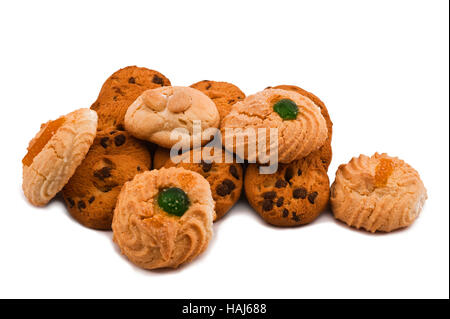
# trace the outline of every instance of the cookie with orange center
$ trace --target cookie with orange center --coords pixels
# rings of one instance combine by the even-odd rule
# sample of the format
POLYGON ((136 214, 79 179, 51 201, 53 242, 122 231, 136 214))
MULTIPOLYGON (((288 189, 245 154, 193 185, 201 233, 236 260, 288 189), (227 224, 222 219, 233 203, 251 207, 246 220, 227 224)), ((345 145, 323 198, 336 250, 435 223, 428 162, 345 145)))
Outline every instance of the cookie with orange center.
POLYGON ((391 157, 384 153, 380 154, 376 153, 370 157, 363 155, 353 159, 347 164, 339 166, 336 177, 331 189, 331 206, 335 217, 352 227, 364 229, 371 232, 388 232, 411 225, 419 215, 427 198, 427 191, 417 171, 402 160, 395 157, 391 157))
POLYGON ((25 196, 33 205, 42 206, 48 203, 64 186, 73 174, 85 157, 94 139, 97 127, 97 115, 94 111, 87 109, 80 109, 54 120, 41 125, 41 129, 37 134, 30 142, 28 147, 28 151, 22 161, 23 167, 23 182, 22 186, 25 196))

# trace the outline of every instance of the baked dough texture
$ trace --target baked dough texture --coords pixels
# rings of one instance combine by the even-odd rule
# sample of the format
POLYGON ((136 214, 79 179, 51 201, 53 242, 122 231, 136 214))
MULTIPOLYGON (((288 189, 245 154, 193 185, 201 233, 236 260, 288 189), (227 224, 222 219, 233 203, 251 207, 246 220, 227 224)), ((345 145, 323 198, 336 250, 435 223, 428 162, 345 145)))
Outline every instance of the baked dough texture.
POLYGON ((208 182, 199 174, 185 169, 172 167, 149 171, 138 175, 131 181, 126 183, 122 189, 118 199, 114 214, 112 226, 115 241, 123 254, 127 256, 129 260, 138 266, 146 269, 167 268, 175 268, 194 259, 206 249, 213 234, 212 226, 214 215, 214 204, 208 182), (166 213, 157 205, 157 197, 160 191, 170 187, 176 187, 182 189, 189 197, 190 205, 187 211, 180 217, 174 216, 166 213))
POLYGON ((152 142, 166 148, 170 148, 180 140, 170 138, 172 131, 176 129, 182 129, 181 134, 182 141, 187 141, 183 145, 193 145, 193 140, 196 139, 204 144, 210 140, 212 136, 208 139, 202 140, 202 131, 211 128, 217 128, 220 121, 219 113, 213 101, 200 91, 189 87, 164 87, 146 91, 136 99, 127 110, 125 117, 125 129, 138 138, 152 142), (200 132, 194 132, 193 128, 194 120, 201 120, 201 128, 200 132))
MULTIPOLYGON (((31 204, 38 206, 42 206, 46 204, 63 188, 85 157, 95 137, 98 117, 95 111, 84 108, 75 111, 63 116, 63 123, 54 133, 42 149, 32 160, 30 165, 23 165, 23 182, 22 186, 24 194, 31 204)), ((34 138, 29 142, 28 151, 32 148, 34 144, 39 142, 47 127, 51 122, 42 125, 40 130, 34 138)))
POLYGON ((319 107, 307 97, 292 91, 277 89, 267 89, 248 97, 232 106, 232 110, 223 120, 221 124, 221 129, 225 147, 229 147, 226 138, 226 128, 239 129, 233 140, 233 153, 240 149, 245 149, 244 158, 250 161, 261 161, 257 152, 248 152, 249 144, 246 135, 245 129, 251 128, 255 130, 257 141, 262 140, 266 140, 266 150, 270 150, 272 154, 278 148, 278 161, 282 163, 288 163, 300 158, 304 158, 312 152, 320 148, 324 143, 328 135, 326 122, 320 111, 319 107), (273 109, 273 104, 282 99, 289 99, 293 101, 298 105, 299 112, 295 120, 283 120, 273 109), (278 146, 273 139, 269 139, 269 128, 278 128, 278 146), (259 136, 257 128, 267 128, 266 136, 259 136))
POLYGON ((340 166, 336 173, 336 178, 331 189, 331 201, 333 213, 336 218, 355 228, 362 228, 371 232, 388 232, 408 226, 418 217, 427 198, 427 193, 423 183, 417 171, 403 161, 395 157, 390 157, 386 153, 381 154, 376 153, 370 157, 363 155, 353 159, 347 164, 340 166))

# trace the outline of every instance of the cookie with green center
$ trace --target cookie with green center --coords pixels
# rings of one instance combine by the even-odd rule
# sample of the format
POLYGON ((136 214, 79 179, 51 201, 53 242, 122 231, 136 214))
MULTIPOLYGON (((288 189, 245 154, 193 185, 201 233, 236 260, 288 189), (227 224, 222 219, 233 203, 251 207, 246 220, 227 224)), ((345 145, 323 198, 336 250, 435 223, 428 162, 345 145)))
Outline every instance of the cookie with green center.
POLYGON ((266 147, 271 153, 278 152, 278 161, 282 163, 289 163, 297 159, 305 157, 322 146, 327 138, 327 124, 317 105, 307 97, 292 91, 277 89, 268 89, 249 96, 233 105, 229 114, 222 120, 221 129, 224 144, 231 152, 244 152, 244 158, 250 162, 254 161, 263 162, 258 154, 249 150, 249 141, 254 140, 248 137, 250 129, 254 132, 256 141, 266 140, 266 147), (233 131, 232 144, 227 143, 227 132, 233 131), (270 139, 270 129, 276 129, 276 135, 270 139), (260 130, 265 128, 267 131, 260 130))
POLYGON ((185 169, 172 167, 149 171, 139 174, 131 181, 125 184, 121 191, 117 201, 112 224, 115 242, 126 257, 132 262, 140 267, 147 269, 166 268, 175 268, 194 259, 206 249, 212 236, 213 231, 212 226, 214 215, 214 203, 208 182, 201 175, 185 169))

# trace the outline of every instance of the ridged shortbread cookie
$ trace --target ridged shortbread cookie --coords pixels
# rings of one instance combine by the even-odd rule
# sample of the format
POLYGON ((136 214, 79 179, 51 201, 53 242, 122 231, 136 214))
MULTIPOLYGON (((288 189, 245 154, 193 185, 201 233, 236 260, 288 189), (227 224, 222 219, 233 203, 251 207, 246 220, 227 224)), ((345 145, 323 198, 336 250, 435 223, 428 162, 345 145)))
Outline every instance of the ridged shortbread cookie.
POLYGON ((115 241, 124 255, 137 266, 148 269, 165 268, 175 268, 184 263, 191 261, 206 249, 213 234, 214 202, 212 198, 209 183, 201 175, 185 169, 172 167, 172 168, 148 171, 138 175, 131 181, 125 184, 119 196, 115 210, 112 226, 115 241))
POLYGON ((80 109, 54 120, 41 125, 41 129, 37 134, 30 142, 28 148, 28 152, 22 161, 23 165, 23 182, 22 186, 24 193, 27 198, 33 205, 40 206, 47 204, 65 185, 85 157, 95 137, 97 126, 97 116, 96 112, 88 109, 80 109))
POLYGON ((409 226, 418 216, 427 198, 427 193, 423 183, 417 171, 403 161, 395 157, 390 157, 386 154, 375 154, 370 157, 363 155, 353 159, 347 164, 340 166, 336 173, 336 177, 331 190, 331 201, 333 213, 336 218, 355 228, 362 228, 371 232, 379 231, 386 232, 409 226))
POLYGON ((126 130, 136 137, 142 139, 152 142, 166 148, 170 148, 179 141, 184 141, 183 145, 193 145, 193 140, 196 139, 203 144, 209 141, 212 137, 202 140, 202 131, 211 128, 217 128, 220 120, 217 108, 212 100, 200 91, 189 87, 176 87, 164 87, 146 91, 136 99, 127 110, 125 117, 125 126, 126 130), (201 129, 199 132, 195 132, 193 126, 193 120, 200 121, 201 129), (171 134, 175 129, 180 129, 178 138, 171 139, 171 134))
POLYGON ((328 135, 326 122, 317 105, 307 97, 292 91, 277 89, 267 89, 248 97, 232 106, 231 112, 222 120, 221 127, 222 137, 224 141, 225 147, 229 148, 226 135, 228 129, 233 129, 234 135, 233 151, 239 153, 239 149, 246 151, 242 154, 246 160, 262 162, 259 154, 249 148, 248 129, 253 129, 256 136, 256 141, 262 141, 266 143, 266 150, 278 151, 278 161, 282 163, 288 163, 300 158, 305 157, 322 146, 328 135), (269 139, 270 128, 278 128, 277 138, 269 139), (258 133, 261 128, 266 130, 265 135, 258 133))

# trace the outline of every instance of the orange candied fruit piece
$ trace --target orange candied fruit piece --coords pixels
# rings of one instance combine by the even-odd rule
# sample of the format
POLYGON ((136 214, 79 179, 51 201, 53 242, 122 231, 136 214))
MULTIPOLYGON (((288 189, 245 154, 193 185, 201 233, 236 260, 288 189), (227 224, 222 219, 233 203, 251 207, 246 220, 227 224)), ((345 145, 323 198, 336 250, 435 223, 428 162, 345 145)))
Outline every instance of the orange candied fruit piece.
POLYGON ((394 169, 394 164, 392 160, 391 159, 381 158, 375 169, 375 181, 374 183, 375 187, 382 187, 386 186, 388 180, 394 169))
POLYGON ((65 121, 65 117, 61 117, 56 120, 47 122, 44 126, 45 127, 43 131, 39 137, 28 147, 28 152, 22 160, 23 165, 27 166, 31 165, 34 159, 42 150, 48 142, 62 125, 65 121))

